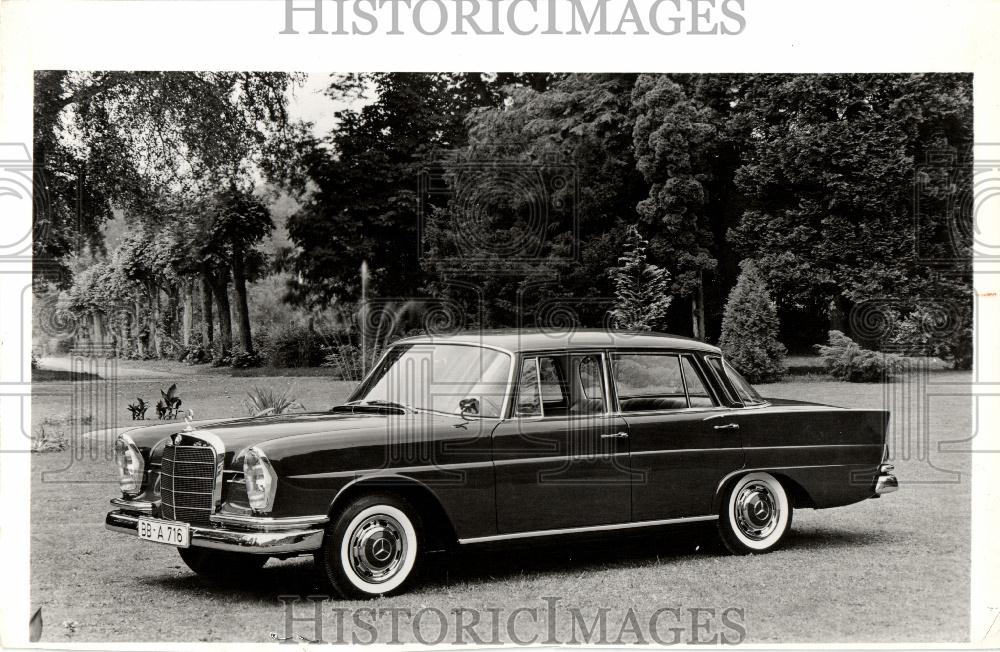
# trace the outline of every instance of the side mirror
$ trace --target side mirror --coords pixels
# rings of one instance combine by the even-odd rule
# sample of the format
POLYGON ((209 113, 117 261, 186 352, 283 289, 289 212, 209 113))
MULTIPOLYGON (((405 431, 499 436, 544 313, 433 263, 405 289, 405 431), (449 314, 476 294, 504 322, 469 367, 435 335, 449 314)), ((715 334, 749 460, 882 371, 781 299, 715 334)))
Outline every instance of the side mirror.
POLYGON ((459 404, 460 408, 462 414, 479 414, 479 401, 475 398, 467 398, 461 400, 459 404))

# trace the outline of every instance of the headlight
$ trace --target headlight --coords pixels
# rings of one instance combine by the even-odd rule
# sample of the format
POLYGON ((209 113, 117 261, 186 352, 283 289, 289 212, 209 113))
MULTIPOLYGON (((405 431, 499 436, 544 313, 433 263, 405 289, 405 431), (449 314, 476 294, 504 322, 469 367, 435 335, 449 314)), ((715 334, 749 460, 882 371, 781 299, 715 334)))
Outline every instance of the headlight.
POLYGON ((118 469, 120 489, 126 496, 135 497, 141 492, 144 472, 144 460, 138 448, 131 438, 125 435, 119 435, 115 442, 115 457, 118 469))
POLYGON ((255 447, 251 447, 244 452, 244 478, 249 504, 254 511, 264 513, 270 512, 273 505, 276 486, 276 473, 264 453, 255 447))

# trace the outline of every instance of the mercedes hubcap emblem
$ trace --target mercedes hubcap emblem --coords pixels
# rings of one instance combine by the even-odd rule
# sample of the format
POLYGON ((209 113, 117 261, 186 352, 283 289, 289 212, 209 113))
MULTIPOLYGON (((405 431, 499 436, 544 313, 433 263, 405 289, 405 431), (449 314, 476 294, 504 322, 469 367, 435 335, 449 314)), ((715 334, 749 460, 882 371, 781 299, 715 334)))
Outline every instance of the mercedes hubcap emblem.
POLYGON ((372 552, 374 558, 379 561, 384 561, 388 559, 391 551, 389 543, 384 538, 380 538, 373 543, 372 552))
POLYGON ((764 518, 767 512, 767 508, 763 501, 758 501, 754 508, 755 515, 759 518, 764 518))

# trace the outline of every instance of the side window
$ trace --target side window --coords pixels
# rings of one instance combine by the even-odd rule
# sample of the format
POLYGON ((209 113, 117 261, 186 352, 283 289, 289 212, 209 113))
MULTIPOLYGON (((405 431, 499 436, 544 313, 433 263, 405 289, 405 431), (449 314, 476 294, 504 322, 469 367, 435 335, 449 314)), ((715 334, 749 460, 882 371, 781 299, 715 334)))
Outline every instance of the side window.
POLYGON ((688 356, 683 356, 682 361, 683 372, 691 408, 692 407, 711 407, 715 405, 702 376, 693 363, 692 359, 688 356))
POLYGON ((675 355, 651 354, 622 354, 613 356, 613 374, 619 398, 619 405, 622 412, 648 411, 653 410, 680 409, 688 407, 679 357, 675 355))
POLYGON ((538 358, 542 407, 543 416, 566 416, 569 405, 569 395, 564 366, 564 359, 552 356, 538 358))
POLYGON ((576 392, 570 410, 570 414, 590 414, 601 413, 605 411, 605 400, 602 358, 598 355, 577 355, 572 358, 577 380, 576 392))
POLYGON ((515 410, 517 416, 542 416, 539 392, 538 373, 538 363, 536 358, 523 360, 518 386, 518 391, 515 410))

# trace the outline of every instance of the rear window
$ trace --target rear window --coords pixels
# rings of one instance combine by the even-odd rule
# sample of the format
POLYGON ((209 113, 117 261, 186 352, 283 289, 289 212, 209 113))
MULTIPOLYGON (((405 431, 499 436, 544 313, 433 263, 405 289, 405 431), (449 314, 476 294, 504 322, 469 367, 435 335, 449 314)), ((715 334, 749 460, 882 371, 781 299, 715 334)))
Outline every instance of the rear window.
POLYGON ((736 391, 735 399, 741 402, 745 405, 757 405, 765 403, 764 399, 761 396, 743 376, 738 372, 727 362, 716 356, 706 358, 716 373, 728 380, 727 392, 736 391))

